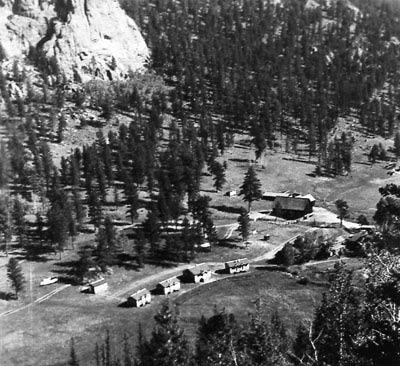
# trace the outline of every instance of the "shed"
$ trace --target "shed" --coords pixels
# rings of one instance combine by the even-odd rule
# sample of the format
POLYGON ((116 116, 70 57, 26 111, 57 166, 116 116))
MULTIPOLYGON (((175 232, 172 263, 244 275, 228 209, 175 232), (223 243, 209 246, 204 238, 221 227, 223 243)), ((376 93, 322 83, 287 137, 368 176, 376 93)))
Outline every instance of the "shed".
POLYGON ((237 191, 235 190, 230 190, 232 191, 227 191, 226 194, 226 196, 231 197, 237 196, 237 191))
POLYGON ((108 285, 105 279, 101 278, 102 279, 99 279, 90 283, 89 284, 89 292, 95 294, 103 293, 104 292, 108 289, 108 285))
POLYGON ((157 292, 163 294, 163 295, 167 295, 176 291, 180 291, 180 280, 176 277, 171 277, 171 278, 164 280, 157 284, 157 292))
POLYGON ((197 265, 184 270, 183 272, 183 276, 188 282, 192 282, 196 283, 205 282, 209 279, 211 278, 211 272, 208 267, 205 263, 204 263, 197 265))
POLYGON ((273 211, 275 215, 278 215, 288 219, 295 219, 303 216, 312 212, 313 210, 313 206, 309 200, 311 199, 300 196, 294 197, 276 197, 274 201, 273 211), (279 207, 279 213, 278 210, 278 205, 279 207))
POLYGON ((240 259, 229 261, 225 263, 225 271, 230 274, 245 272, 249 271, 249 263, 247 259, 248 258, 243 258, 241 259, 240 259))
POLYGON ((129 306, 137 307, 141 307, 146 305, 147 304, 151 303, 151 295, 150 291, 145 288, 138 291, 127 298, 127 302, 129 306))

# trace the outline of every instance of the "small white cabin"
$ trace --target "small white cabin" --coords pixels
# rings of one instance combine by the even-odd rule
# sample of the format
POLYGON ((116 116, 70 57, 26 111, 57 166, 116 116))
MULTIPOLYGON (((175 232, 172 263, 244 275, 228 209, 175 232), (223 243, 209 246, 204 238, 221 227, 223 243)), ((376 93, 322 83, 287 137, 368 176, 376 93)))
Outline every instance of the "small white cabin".
POLYGON ((90 283, 89 284, 89 292, 95 294, 99 294, 104 292, 108 289, 108 285, 105 279, 101 278, 102 279, 99 279, 90 283))
POLYGON ((163 294, 163 295, 167 295, 176 291, 179 291, 181 287, 179 279, 177 277, 173 277, 168 279, 167 279, 158 283, 157 288, 157 292, 163 294))
POLYGON ((146 305, 147 304, 151 303, 151 292, 144 288, 140 290, 128 297, 127 302, 129 306, 137 307, 141 307, 146 305))
POLYGON ((243 258, 241 259, 240 259, 229 261, 225 263, 225 271, 230 274, 245 272, 249 271, 249 263, 247 259, 248 258, 243 258))
POLYGON ((211 272, 208 267, 205 263, 203 263, 189 268, 183 271, 183 275, 186 279, 187 281, 196 283, 205 282, 211 278, 211 272))

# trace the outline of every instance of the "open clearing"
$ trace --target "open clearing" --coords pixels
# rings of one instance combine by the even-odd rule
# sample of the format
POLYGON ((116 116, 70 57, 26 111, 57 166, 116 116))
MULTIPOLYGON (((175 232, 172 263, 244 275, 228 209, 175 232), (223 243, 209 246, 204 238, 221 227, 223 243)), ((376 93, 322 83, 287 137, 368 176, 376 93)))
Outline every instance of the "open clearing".
MULTIPOLYGON (((0 351, 1 365, 62 365, 68 359, 70 338, 74 336, 78 354, 83 364, 98 342, 104 337, 106 329, 117 330, 119 334, 126 333, 136 338, 138 323, 144 323, 147 332, 151 331, 154 313, 158 310, 162 297, 156 297, 153 306, 139 310, 117 307, 121 300, 130 292, 156 278, 161 273, 167 275, 180 270, 175 268, 165 268, 148 265, 139 272, 134 261, 112 269, 114 274, 106 276, 109 286, 108 294, 94 296, 81 294, 79 286, 71 286, 55 294, 47 300, 5 317, 0 317, 0 351)), ((400 176, 388 176, 383 163, 369 164, 365 153, 375 140, 362 137, 362 133, 356 133, 356 145, 353 158, 353 169, 351 174, 334 178, 312 176, 315 169, 314 160, 309 161, 305 153, 300 156, 279 151, 268 151, 264 161, 265 168, 255 165, 258 176, 265 191, 292 191, 316 196, 318 206, 335 212, 334 202, 338 197, 347 200, 350 208, 350 220, 354 220, 361 212, 371 219, 379 196, 378 187, 388 183, 400 183, 400 176)), ((200 286, 187 285, 184 293, 177 298, 181 304, 182 323, 187 328, 187 333, 192 336, 199 318, 202 314, 211 315, 215 305, 235 313, 240 321, 244 319, 252 308, 255 299, 262 298, 267 314, 277 308, 292 329, 297 326, 297 319, 311 319, 315 303, 319 301, 323 288, 311 285, 301 286, 287 274, 261 271, 257 270, 249 274, 200 286)), ((226 174, 227 182, 223 191, 216 193, 211 176, 203 176, 201 193, 211 196, 211 212, 216 225, 220 227, 218 235, 224 237, 230 226, 236 223, 240 207, 247 206, 240 197, 227 197, 223 195, 226 191, 239 189, 246 171, 254 158, 254 150, 249 145, 249 136, 237 135, 235 146, 218 159, 229 163, 226 174)), ((41 279, 50 275, 65 276, 77 256, 77 249, 85 243, 94 243, 94 235, 81 235, 75 250, 67 250, 60 261, 57 255, 48 255, 35 262, 23 262, 22 266, 27 280, 27 289, 19 301, 6 301, 4 296, 9 289, 6 279, 5 258, 0 259, 0 313, 24 306, 63 285, 62 283, 44 287, 37 286, 41 279)), ((252 229, 257 231, 250 238, 250 245, 245 249, 235 229, 229 233, 229 240, 209 252, 200 253, 195 262, 221 262, 242 257, 254 258, 263 255, 285 241, 309 229, 306 225, 283 225, 259 220, 252 223, 252 229), (262 241, 264 234, 271 235, 268 241, 262 241)), ((252 204, 252 211, 270 211, 272 202, 259 201, 252 204)), ((393 141, 380 139, 387 147, 393 145, 393 141)), ((65 143, 63 153, 69 153, 71 146, 65 143)), ((133 247, 128 245, 127 252, 133 255, 133 247)), ((334 215, 327 213, 330 220, 337 220, 334 215)), ((15 253, 20 259, 24 259, 22 253, 15 253)), ((120 214, 124 215, 125 210, 122 206, 120 214)))

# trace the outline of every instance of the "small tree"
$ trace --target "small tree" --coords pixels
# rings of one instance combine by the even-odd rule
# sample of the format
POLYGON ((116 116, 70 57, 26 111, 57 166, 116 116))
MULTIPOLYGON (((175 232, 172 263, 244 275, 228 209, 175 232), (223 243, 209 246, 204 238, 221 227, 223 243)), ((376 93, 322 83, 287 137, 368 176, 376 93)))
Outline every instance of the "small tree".
POLYGON ((293 265, 293 264, 295 260, 295 254, 293 246, 289 243, 287 243, 282 249, 282 250, 277 253, 275 257, 276 264, 277 263, 287 267, 293 265))
POLYGON ((22 270, 18 261, 16 258, 10 258, 10 259, 7 265, 7 276, 9 280, 11 283, 11 287, 14 289, 17 300, 18 298, 18 293, 23 290, 25 281, 24 274, 23 276, 22 270))
POLYGON ((394 150, 396 157, 399 157, 400 155, 400 131, 398 131, 395 133, 394 142, 394 150))
POLYGON ((238 230, 239 230, 242 237, 243 241, 247 241, 248 238, 250 234, 250 219, 247 211, 245 208, 241 208, 239 217, 238 218, 238 222, 239 226, 238 230))
POLYGON ((369 222, 366 216, 362 214, 358 216, 357 221, 360 225, 369 225, 369 222))
POLYGON ((342 200, 343 199, 339 199, 335 201, 336 208, 337 208, 340 220, 340 226, 342 226, 342 222, 345 217, 347 216, 349 207, 346 201, 342 200))
POLYGON ((239 195, 243 195, 243 200, 248 203, 248 211, 252 210, 251 209, 251 203, 256 200, 260 199, 262 196, 261 188, 261 184, 259 180, 256 175, 254 168, 250 166, 246 174, 242 185, 240 189, 239 195))

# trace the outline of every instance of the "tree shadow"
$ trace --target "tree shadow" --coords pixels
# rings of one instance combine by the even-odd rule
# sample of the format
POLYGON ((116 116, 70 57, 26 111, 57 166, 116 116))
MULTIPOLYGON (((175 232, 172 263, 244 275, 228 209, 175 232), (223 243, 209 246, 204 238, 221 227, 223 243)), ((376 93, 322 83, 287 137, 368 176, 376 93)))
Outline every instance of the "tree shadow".
POLYGON ((242 163, 248 163, 252 160, 249 159, 239 158, 229 158, 228 160, 233 162, 242 163))
POLYGON ((218 245, 219 246, 231 249, 235 249, 241 247, 241 245, 239 245, 232 241, 232 239, 220 239, 218 245))
POLYGON ((0 291, 0 300, 3 300, 7 301, 12 300, 16 300, 16 295, 13 293, 8 292, 0 291))
POLYGON ((241 210, 241 208, 234 207, 223 205, 218 205, 216 206, 210 206, 213 208, 219 211, 220 211, 228 213, 240 214, 241 210))
POLYGON ((133 270, 139 272, 140 270, 139 266, 137 263, 137 257, 126 253, 120 253, 117 258, 118 262, 117 264, 118 266, 123 268, 126 270, 133 270))

